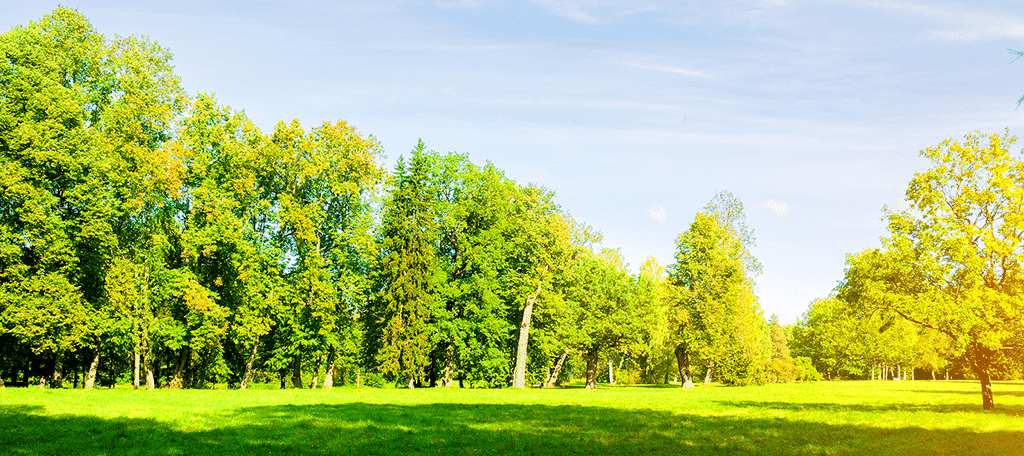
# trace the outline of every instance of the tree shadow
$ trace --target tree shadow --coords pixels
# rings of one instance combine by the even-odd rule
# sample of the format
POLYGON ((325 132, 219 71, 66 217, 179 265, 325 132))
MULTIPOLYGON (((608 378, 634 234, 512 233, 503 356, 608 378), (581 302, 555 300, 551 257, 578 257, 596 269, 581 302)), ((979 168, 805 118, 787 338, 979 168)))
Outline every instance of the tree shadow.
POLYGON ((157 420, 124 418, 107 419, 85 416, 46 416, 40 407, 0 406, 0 453, 24 455, 249 454, 556 454, 560 455, 631 454, 766 454, 778 455, 910 453, 1015 454, 1024 438, 1024 431, 932 430, 914 427, 882 428, 864 425, 834 425, 781 418, 730 416, 715 417, 647 410, 633 411, 604 407, 495 404, 452 404, 408 405, 353 403, 332 405, 284 405, 241 408, 218 417, 219 426, 212 430, 189 431, 157 420))
MULTIPOLYGON (((946 390, 911 389, 901 390, 910 393, 937 394, 952 394, 970 396, 977 396, 979 407, 981 403, 981 391, 979 386, 978 391, 946 390)), ((1024 397, 1024 391, 1005 391, 998 388, 999 385, 994 385, 994 398, 997 408, 999 407, 999 397, 1004 396, 1009 396, 1024 397)))
POLYGON ((737 401, 715 400, 714 402, 725 406, 732 407, 762 409, 771 409, 795 412, 813 411, 886 413, 891 412, 924 412, 947 413, 991 413, 1017 417, 1024 416, 1024 406, 1018 405, 1001 405, 997 404, 995 409, 983 412, 979 397, 978 405, 964 404, 909 404, 889 403, 876 405, 872 404, 857 404, 793 402, 753 401, 737 401))

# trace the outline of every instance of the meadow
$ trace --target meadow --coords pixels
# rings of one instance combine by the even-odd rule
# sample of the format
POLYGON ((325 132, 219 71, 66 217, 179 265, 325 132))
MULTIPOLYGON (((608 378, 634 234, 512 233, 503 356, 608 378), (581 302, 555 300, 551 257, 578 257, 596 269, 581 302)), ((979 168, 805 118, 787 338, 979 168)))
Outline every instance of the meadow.
POLYGON ((33 455, 396 454, 761 454, 790 455, 845 454, 1024 454, 1024 383, 1003 382, 995 385, 996 410, 981 411, 978 383, 965 381, 859 382, 785 384, 744 387, 700 387, 693 390, 654 386, 543 389, 415 389, 336 388, 332 390, 167 390, 97 389, 92 391, 27 388, 0 388, 0 454, 33 455))

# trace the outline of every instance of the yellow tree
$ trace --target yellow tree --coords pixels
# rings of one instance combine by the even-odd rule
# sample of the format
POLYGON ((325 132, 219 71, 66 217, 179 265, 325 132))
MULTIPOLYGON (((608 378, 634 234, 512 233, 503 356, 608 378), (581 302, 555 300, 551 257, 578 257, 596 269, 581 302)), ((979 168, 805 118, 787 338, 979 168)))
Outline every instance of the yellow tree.
POLYGON ((848 259, 849 265, 843 287, 846 298, 865 309, 883 309, 917 324, 946 334, 967 357, 981 383, 983 409, 994 408, 990 371, 1001 352, 1020 348, 1024 334, 1024 304, 1021 300, 1024 259, 1024 160, 1009 151, 1016 138, 1005 135, 967 134, 963 143, 949 139, 920 153, 934 163, 931 169, 915 175, 906 193, 911 209, 887 213, 891 236, 883 240, 884 250, 870 250, 848 259))

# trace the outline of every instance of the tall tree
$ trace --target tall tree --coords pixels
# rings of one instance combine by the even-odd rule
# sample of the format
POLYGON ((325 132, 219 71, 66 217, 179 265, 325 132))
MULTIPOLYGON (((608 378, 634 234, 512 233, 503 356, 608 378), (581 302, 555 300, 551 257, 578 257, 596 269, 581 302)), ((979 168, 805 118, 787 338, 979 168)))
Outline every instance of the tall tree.
POLYGON ((13 30, 0 38, 5 64, 1 78, 4 103, 0 110, 0 149, 4 162, 2 167, 3 197, 0 201, 4 215, 2 266, 5 276, 0 306, 12 311, 5 317, 11 327, 61 322, 51 330, 40 326, 36 334, 45 334, 54 363, 54 384, 59 387, 61 359, 66 351, 84 343, 97 353, 111 326, 106 305, 104 277, 114 258, 126 258, 125 248, 136 243, 125 234, 143 210, 143 202, 152 201, 176 185, 176 174, 169 156, 160 149, 170 135, 171 124, 186 100, 169 66, 170 54, 151 41, 130 37, 107 43, 77 11, 59 8, 39 22, 13 30), (56 329, 68 325, 77 328, 71 332, 56 329), (45 314, 59 317, 48 323, 45 314))
POLYGON ((1024 282, 1024 219, 1018 215, 1024 211, 1024 160, 1009 151, 1016 138, 1005 135, 967 134, 963 143, 949 139, 920 153, 934 163, 931 169, 915 175, 906 191, 911 209, 887 213, 891 236, 883 240, 884 251, 872 250, 850 257, 843 290, 848 300, 866 309, 881 309, 924 327, 931 328, 947 335, 964 351, 981 384, 983 409, 994 408, 991 380, 993 363, 1002 351, 1019 349, 1024 341, 1024 305, 1020 298, 1024 282))
POLYGON ((747 272, 756 273, 760 266, 746 248, 754 241, 743 221, 742 204, 728 193, 718 193, 703 213, 698 213, 688 230, 678 237, 675 263, 669 267, 671 284, 675 287, 677 303, 675 330, 677 364, 683 388, 693 387, 690 365, 696 360, 707 367, 705 383, 710 383, 715 369, 727 360, 726 354, 736 347, 738 330, 749 327, 739 324, 749 320, 750 312, 759 312, 747 272))
POLYGON ((368 281, 368 262, 372 244, 370 198, 384 174, 377 163, 381 150, 375 138, 362 136, 346 122, 325 123, 307 133, 296 120, 289 125, 279 123, 272 138, 274 167, 272 189, 276 197, 273 203, 280 229, 274 235, 282 252, 283 270, 289 284, 288 308, 283 333, 287 343, 277 355, 291 361, 293 386, 302 387, 301 378, 303 359, 314 358, 313 385, 317 383, 325 356, 329 372, 339 347, 352 335, 343 332, 365 298, 368 281))
POLYGON ((438 311, 436 290, 441 277, 436 243, 436 190, 431 179, 434 161, 421 140, 412 152, 408 165, 402 157, 398 161, 390 185, 390 199, 385 203, 381 231, 381 257, 376 274, 375 294, 370 300, 361 316, 366 328, 366 352, 374 366, 378 366, 384 374, 399 381, 405 381, 408 388, 414 388, 417 382, 422 383, 429 363, 435 331, 432 320, 438 311))

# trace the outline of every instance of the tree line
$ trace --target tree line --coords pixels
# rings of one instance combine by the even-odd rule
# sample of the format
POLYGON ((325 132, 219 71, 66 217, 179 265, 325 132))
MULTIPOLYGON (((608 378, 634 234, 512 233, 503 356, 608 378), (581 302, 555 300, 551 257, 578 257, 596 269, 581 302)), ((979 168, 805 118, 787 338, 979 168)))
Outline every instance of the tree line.
POLYGON ((465 154, 432 152, 421 142, 390 171, 383 169, 381 144, 342 121, 308 128, 293 120, 265 134, 242 113, 220 105, 209 94, 187 95, 172 70, 170 52, 150 40, 134 37, 106 40, 75 10, 59 8, 43 19, 0 36, 0 265, 0 385, 39 382, 53 387, 124 383, 140 387, 198 388, 225 383, 243 389, 256 382, 299 388, 342 384, 479 387, 553 385, 581 377, 591 389, 599 381, 693 384, 695 374, 734 385, 813 377, 810 361, 790 358, 788 332, 773 318, 766 322, 752 286, 760 267, 749 251, 754 238, 745 224, 741 202, 727 192, 719 192, 678 239, 675 263, 665 268, 650 259, 632 274, 617 250, 599 248, 600 233, 563 212, 548 189, 517 183, 491 164, 475 165, 465 154))

